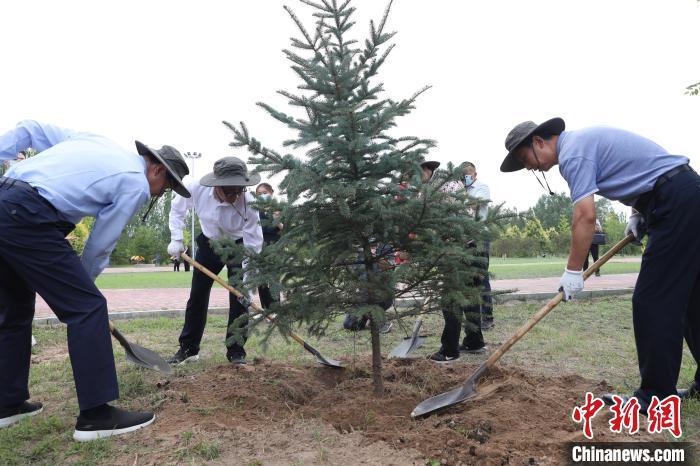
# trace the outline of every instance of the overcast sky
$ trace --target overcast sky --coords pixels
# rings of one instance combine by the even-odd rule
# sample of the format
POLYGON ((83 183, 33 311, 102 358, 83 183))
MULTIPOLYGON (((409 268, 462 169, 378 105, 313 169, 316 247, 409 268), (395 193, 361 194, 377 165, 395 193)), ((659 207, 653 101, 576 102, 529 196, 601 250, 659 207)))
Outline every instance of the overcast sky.
MULTIPOLYGON (((387 28, 397 31, 395 48, 380 74, 389 98, 405 98, 427 83, 434 87, 419 99, 415 112, 400 121, 397 133, 436 139, 439 144, 430 158, 444 162, 474 161, 480 179, 490 185, 493 200, 521 209, 532 206, 543 191, 531 175, 523 171, 513 174, 500 174, 506 133, 524 119, 538 122, 561 115, 570 129, 602 124, 630 129, 654 140, 674 153, 687 155, 696 166, 700 166, 700 97, 684 96, 684 87, 700 80, 700 5, 694 0, 522 0, 483 1, 449 0, 395 0, 387 28)), ((175 0, 43 1, 1 2, 0 7, 3 68, 0 90, 0 131, 11 128, 20 120, 30 118, 80 130, 99 132, 130 148, 135 138, 154 146, 170 143, 182 151, 201 151, 206 158, 195 167, 197 176, 209 171, 214 160, 227 154, 248 158, 248 153, 230 148, 231 134, 219 121, 245 121, 252 133, 266 145, 277 149, 292 134, 254 105, 261 100, 288 112, 285 99, 275 94, 278 89, 294 90, 298 81, 281 52, 298 33, 282 5, 290 5, 311 30, 310 8, 294 0, 179 1, 175 0)), ((361 41, 367 36, 369 19, 380 19, 386 2, 378 0, 355 0, 357 25, 350 34, 361 41)), ((569 191, 555 166, 548 177, 554 191, 569 191)))

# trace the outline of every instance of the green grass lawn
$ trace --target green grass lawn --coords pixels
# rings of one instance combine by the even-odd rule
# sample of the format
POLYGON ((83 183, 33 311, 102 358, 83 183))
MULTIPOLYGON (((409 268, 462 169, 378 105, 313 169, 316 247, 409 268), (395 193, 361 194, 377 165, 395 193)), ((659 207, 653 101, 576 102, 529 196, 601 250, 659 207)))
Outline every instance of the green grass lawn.
MULTIPOLYGON (((106 273, 99 276, 95 282, 99 289, 127 289, 150 288, 188 288, 191 286, 192 272, 171 272, 157 272, 112 273, 106 273)), ((219 275, 226 281, 226 273, 225 269, 219 275)))
MULTIPOLYGON (((185 272, 159 271, 157 272, 105 273, 99 276, 96 281, 97 286, 102 289, 172 288, 190 288, 192 272, 185 272)), ((560 276, 566 265, 566 258, 560 257, 548 258, 528 258, 504 259, 491 257, 489 271, 494 275, 494 279, 534 278, 560 276)), ((640 267, 640 262, 610 262, 603 267, 602 272, 606 274, 637 273, 640 267)), ((226 280, 225 268, 219 275, 226 280)))
MULTIPOLYGON (((605 380, 623 393, 631 392, 638 385, 638 373, 632 326, 630 296, 563 302, 501 358, 500 364, 546 375, 576 374, 597 381, 605 380)), ((30 391, 33 399, 44 402, 44 412, 7 429, 0 429, 0 464, 113 464, 113 458, 139 455, 148 463, 138 445, 124 437, 80 444, 72 441, 71 437, 78 410, 70 367, 66 354, 65 327, 37 326, 34 331, 39 343, 33 350, 37 362, 33 364, 30 376, 30 391)), ((123 350, 115 343, 115 355, 120 382, 121 406, 141 409, 157 407, 163 399, 155 384, 165 376, 126 363, 123 350)), ((118 321, 120 330, 131 340, 167 356, 175 352, 183 320, 171 318, 118 321)), ((223 339, 226 322, 224 316, 211 316, 208 321, 198 363, 178 367, 172 377, 180 379, 213 366, 225 363, 223 339)), ((263 357, 292 364, 308 363, 314 359, 298 345, 275 334, 269 339, 265 351, 261 333, 268 325, 263 323, 252 335, 246 346, 250 358, 263 357)), ((518 303, 496 306, 496 327, 484 333, 487 343, 492 349, 502 344, 543 305, 518 303)), ((324 338, 309 337, 310 343, 325 355, 335 358, 369 351, 369 332, 351 333, 342 330, 338 321, 324 338)), ((684 403, 682 414, 684 440, 700 443, 700 402, 684 403)), ((416 352, 418 356, 426 356, 438 349, 443 318, 429 315, 424 322, 424 333, 429 336, 425 345, 416 352)), ((212 459, 188 448, 184 445, 175 451, 170 463, 200 464, 212 459)), ((687 386, 693 380, 695 365, 686 348, 678 386, 687 386)), ((396 324, 393 331, 382 339, 384 355, 404 336, 396 324)), ((483 362, 489 355, 466 355, 450 367, 459 372, 460 365, 483 362)))
MULTIPOLYGON (((555 258, 540 258, 504 259, 491 257, 489 265, 489 270, 493 275, 495 279, 539 278, 544 277, 560 276, 566 266, 567 259, 563 257, 555 258)), ((640 262, 609 262, 601 268, 601 273, 608 274, 638 273, 640 268, 640 262)))

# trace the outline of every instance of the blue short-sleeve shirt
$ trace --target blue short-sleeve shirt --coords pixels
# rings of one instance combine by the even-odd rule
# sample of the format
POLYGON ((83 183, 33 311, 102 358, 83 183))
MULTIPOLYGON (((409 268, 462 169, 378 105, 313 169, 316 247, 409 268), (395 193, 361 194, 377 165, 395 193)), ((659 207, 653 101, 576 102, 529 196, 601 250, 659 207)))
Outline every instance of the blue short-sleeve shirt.
POLYGON ((588 196, 595 193, 611 200, 618 200, 630 207, 640 195, 651 190, 659 176, 675 167, 689 163, 688 157, 670 154, 665 149, 652 141, 629 131, 606 127, 592 127, 584 129, 564 132, 558 138, 557 149, 560 173, 569 185, 571 200, 575 203, 588 196))

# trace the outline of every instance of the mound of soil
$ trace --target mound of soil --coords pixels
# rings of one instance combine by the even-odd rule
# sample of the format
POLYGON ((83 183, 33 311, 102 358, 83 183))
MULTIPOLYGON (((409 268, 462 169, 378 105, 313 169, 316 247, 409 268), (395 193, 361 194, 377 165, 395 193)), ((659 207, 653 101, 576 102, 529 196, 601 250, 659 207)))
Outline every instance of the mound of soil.
MULTIPOLYGON (((292 464, 288 454, 302 452, 305 448, 316 451, 317 462, 352 464, 425 464, 425 458, 456 465, 561 464, 565 461, 565 441, 585 441, 580 425, 571 420, 572 409, 580 403, 586 390, 597 394, 609 389, 604 382, 597 383, 576 376, 544 377, 513 368, 496 368, 480 380, 476 398, 434 415, 416 421, 410 417, 411 410, 424 399, 460 385, 478 367, 464 365, 442 366, 423 359, 384 361, 386 396, 380 400, 373 396, 369 357, 357 359, 354 367, 338 370, 317 366, 300 367, 262 360, 247 366, 224 365, 162 386, 156 427, 142 440, 154 451, 164 451, 181 440, 183 431, 194 431, 223 441, 220 461, 247 464, 254 460, 269 464, 292 464), (311 447, 303 442, 310 437, 299 430, 312 429, 314 436, 333 440, 311 447), (363 454, 364 448, 374 448, 369 455, 363 454)), ((607 427, 608 414, 601 414, 594 419, 594 441, 652 440, 646 433, 629 436, 612 434, 607 427)))

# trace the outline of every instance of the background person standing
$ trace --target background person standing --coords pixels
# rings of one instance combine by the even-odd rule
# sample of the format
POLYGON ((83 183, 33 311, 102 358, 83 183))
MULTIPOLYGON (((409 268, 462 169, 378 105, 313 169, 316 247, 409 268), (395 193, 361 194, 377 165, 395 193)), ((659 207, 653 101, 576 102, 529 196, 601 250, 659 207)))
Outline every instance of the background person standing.
MULTIPOLYGON (((479 221, 483 221, 487 218, 489 210, 488 204, 492 201, 488 185, 477 179, 477 174, 475 165, 470 162, 463 163, 464 176, 464 185, 468 195, 477 201, 473 212, 475 220, 479 221)), ((481 329, 486 330, 490 329, 494 326, 493 307, 493 301, 491 291, 490 278, 488 273, 490 254, 490 241, 484 241, 480 255, 485 261, 484 266, 485 274, 481 281, 481 285, 483 289, 482 298, 482 303, 480 307, 481 321, 481 329)))

